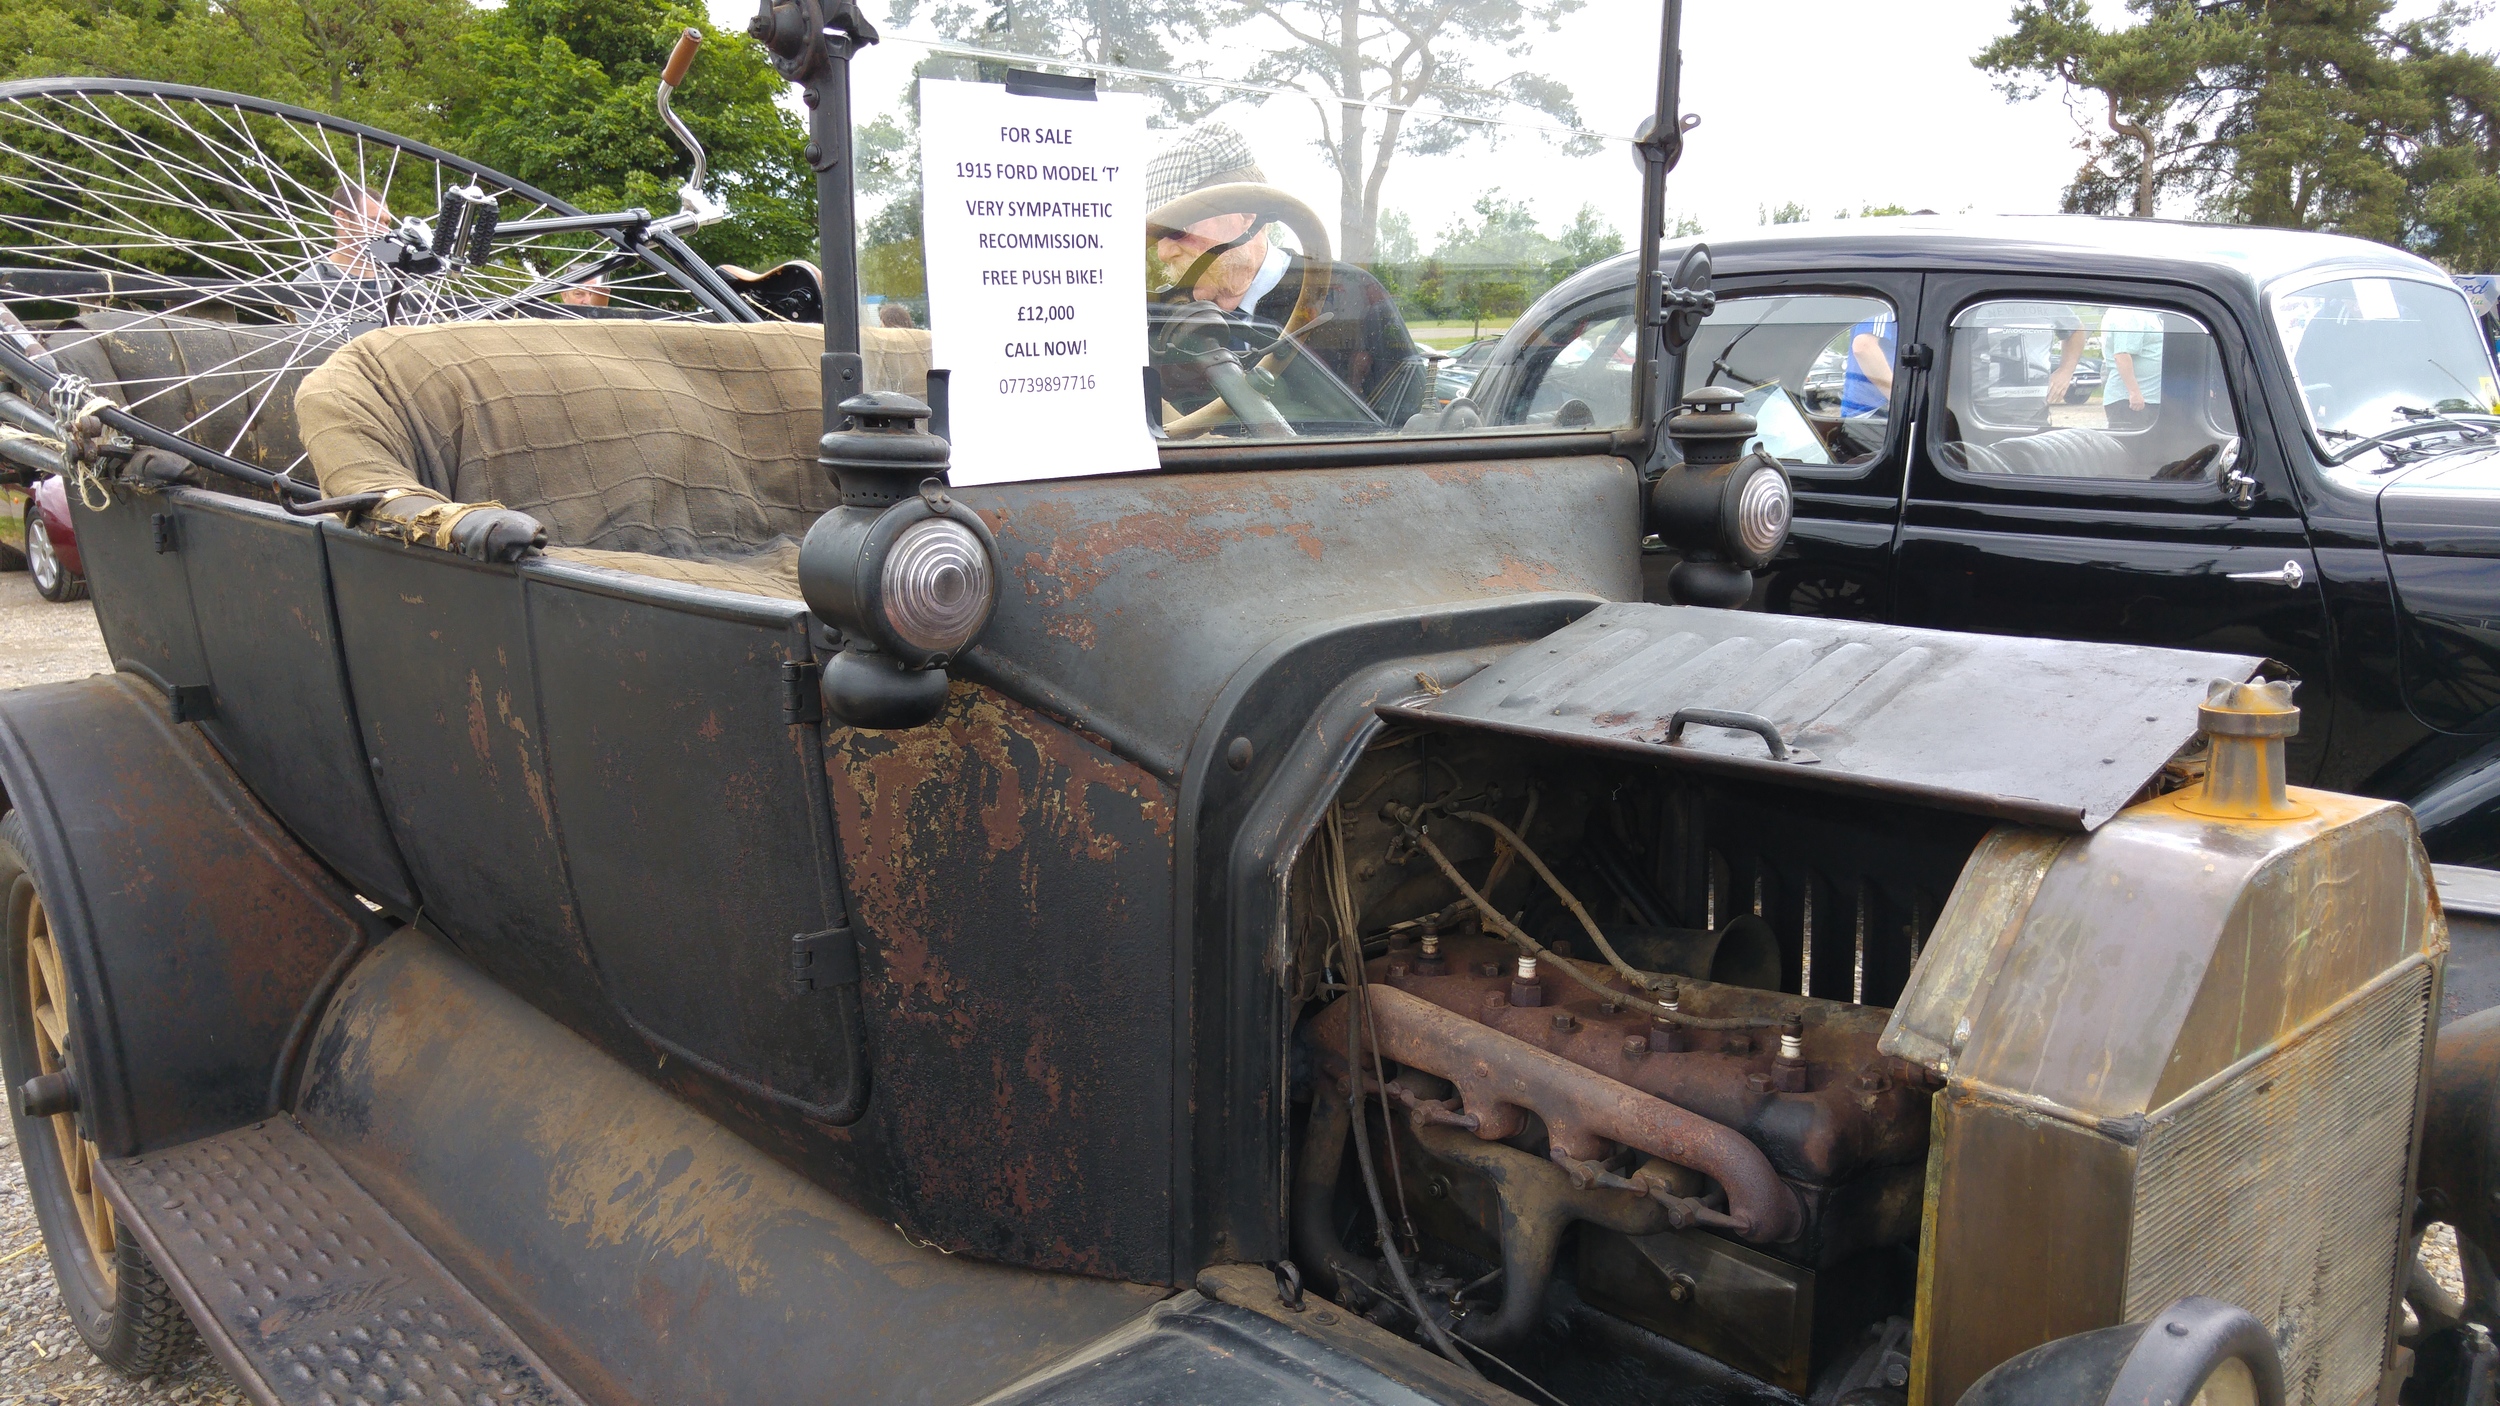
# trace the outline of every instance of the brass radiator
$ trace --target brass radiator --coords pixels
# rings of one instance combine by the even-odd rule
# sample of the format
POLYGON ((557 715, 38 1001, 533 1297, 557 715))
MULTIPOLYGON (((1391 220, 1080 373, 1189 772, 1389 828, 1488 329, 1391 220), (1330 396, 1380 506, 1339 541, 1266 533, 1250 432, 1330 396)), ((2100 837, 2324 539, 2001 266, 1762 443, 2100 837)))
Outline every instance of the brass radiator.
POLYGON ((2386 1370, 2444 932, 2409 811, 2388 803, 2301 791, 2318 813, 2292 822, 2213 821, 2158 799, 2133 808, 2088 837, 2004 827, 1982 842, 1949 900, 1883 1040, 1886 1051, 1945 1075, 1931 1147, 1912 1382, 1912 1406, 1947 1406, 1996 1362, 2055 1337, 2148 1316, 2185 1293, 2237 1302, 2274 1327, 2294 1406, 2353 1406, 2378 1400, 2386 1370))

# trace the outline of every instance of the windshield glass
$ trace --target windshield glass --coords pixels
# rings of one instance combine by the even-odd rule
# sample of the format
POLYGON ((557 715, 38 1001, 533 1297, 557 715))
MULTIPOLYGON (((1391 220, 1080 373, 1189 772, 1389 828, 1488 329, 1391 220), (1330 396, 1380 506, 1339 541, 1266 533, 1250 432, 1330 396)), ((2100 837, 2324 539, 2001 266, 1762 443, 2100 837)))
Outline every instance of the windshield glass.
MULTIPOLYGON (((917 339, 964 414, 968 373, 994 340, 950 281, 967 277, 946 241, 984 240, 974 277, 1028 283, 1067 263, 1061 211, 1117 210, 1100 228, 1107 274, 1101 285, 1053 286, 1028 298, 1040 327, 1014 371, 1023 404, 1117 375, 1109 365, 1056 366, 1052 349, 1101 343, 1057 328, 1083 326, 1115 305, 1144 329, 1141 364, 1118 381, 1158 442, 1174 444, 1612 428, 1628 422, 1635 330, 1618 308, 1609 325, 1575 327, 1552 349, 1557 374, 1538 402, 1496 424, 1470 393, 1511 329, 1540 297, 1582 268, 1630 250, 1638 235, 1639 169, 1628 140, 1651 79, 1610 92, 1584 60, 1596 28, 1578 21, 1555 32, 1513 21, 1496 33, 1442 38, 1418 71, 1389 36, 1365 33, 1355 102, 1334 44, 1341 6, 1287 3, 1206 32, 1161 33, 1153 13, 1120 19, 1140 32, 1110 43, 1073 7, 938 12, 862 55, 858 65, 861 287, 870 348, 917 339), (932 85, 1001 85, 1019 68, 1093 80, 1099 103, 1135 101, 1145 115, 1138 184, 1063 191, 1044 179, 970 186, 944 150, 942 110, 959 98, 932 85), (1207 72, 1249 75, 1241 82, 1172 74, 1183 52, 1207 72), (994 190, 1003 206, 953 207, 994 190)), ((1017 169, 1048 177, 1049 161, 1017 169)))
POLYGON ((2487 415, 2500 409, 2500 392, 2491 357, 2464 297, 2453 287, 2398 278, 2364 277, 2332 280, 2273 295, 2275 326, 2301 386, 2304 407, 2323 448, 2331 455, 2344 455, 2369 439, 2450 414, 2487 415))

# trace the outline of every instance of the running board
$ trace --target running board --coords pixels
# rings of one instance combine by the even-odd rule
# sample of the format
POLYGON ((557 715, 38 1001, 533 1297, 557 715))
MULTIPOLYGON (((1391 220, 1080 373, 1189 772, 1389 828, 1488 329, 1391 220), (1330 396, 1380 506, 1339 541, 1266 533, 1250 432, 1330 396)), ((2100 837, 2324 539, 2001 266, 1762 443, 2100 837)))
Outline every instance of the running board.
POLYGON ((429 1406, 583 1406, 578 1397, 505 1324, 453 1278, 292 1119, 281 1116, 166 1150, 104 1162, 100 1179, 119 1214, 180 1298, 209 1346, 253 1397, 269 1406, 374 1406, 422 1402, 429 1406))

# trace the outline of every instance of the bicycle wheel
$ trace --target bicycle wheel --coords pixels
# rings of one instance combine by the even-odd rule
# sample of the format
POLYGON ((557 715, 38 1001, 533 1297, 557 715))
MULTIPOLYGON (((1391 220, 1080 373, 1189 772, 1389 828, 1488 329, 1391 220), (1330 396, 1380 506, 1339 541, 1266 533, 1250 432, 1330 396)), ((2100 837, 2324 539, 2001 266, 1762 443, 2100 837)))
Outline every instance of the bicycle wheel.
POLYGON ((233 474, 239 465, 298 478, 304 455, 293 423, 293 389, 304 373, 360 332, 382 325, 494 318, 620 317, 752 321, 757 315, 671 233, 621 215, 595 219, 546 193, 451 154, 350 121, 237 94, 133 80, 50 79, 0 84, 0 383, 44 407, 58 379, 75 376, 147 426, 171 433, 193 461, 233 474))

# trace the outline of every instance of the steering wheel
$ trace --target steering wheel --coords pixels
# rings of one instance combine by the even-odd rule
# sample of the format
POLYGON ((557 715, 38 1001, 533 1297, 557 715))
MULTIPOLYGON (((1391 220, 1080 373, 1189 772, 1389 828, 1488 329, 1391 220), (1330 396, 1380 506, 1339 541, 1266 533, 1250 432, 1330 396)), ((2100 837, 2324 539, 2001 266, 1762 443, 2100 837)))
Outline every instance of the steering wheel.
MULTIPOLYGON (((1314 320, 1328 293, 1331 247, 1324 224, 1309 205, 1287 191, 1260 182, 1235 182, 1208 187, 1174 199, 1149 214, 1148 229, 1179 229, 1219 215, 1245 213, 1255 216, 1254 231, 1270 222, 1283 223, 1301 243, 1304 255, 1300 288, 1283 330, 1290 336, 1314 320)), ((1171 438, 1193 438, 1228 420, 1236 418, 1262 436, 1283 437, 1293 433, 1289 423, 1247 374, 1235 367, 1230 375, 1209 376, 1219 398, 1196 411, 1166 419, 1164 429, 1171 438)), ((1200 318, 1183 315, 1164 340, 1171 347, 1192 327, 1205 325, 1200 318)), ((1272 351, 1259 364, 1271 376, 1282 368, 1278 352, 1272 351)), ((1204 311, 1221 317, 1221 311, 1208 304, 1204 311)))

